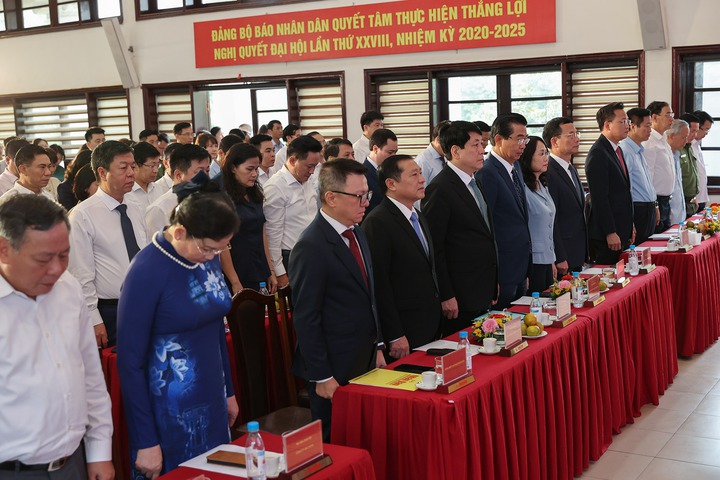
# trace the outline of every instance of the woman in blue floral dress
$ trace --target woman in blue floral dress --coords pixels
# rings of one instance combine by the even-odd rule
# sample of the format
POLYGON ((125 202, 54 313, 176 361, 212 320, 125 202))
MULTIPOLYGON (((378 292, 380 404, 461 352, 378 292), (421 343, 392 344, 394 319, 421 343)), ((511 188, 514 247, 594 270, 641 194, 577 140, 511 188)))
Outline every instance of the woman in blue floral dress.
POLYGON ((130 440, 132 479, 153 478, 175 468, 181 463, 230 440, 229 427, 237 417, 238 407, 234 395, 226 345, 223 318, 231 306, 231 297, 222 274, 217 254, 226 249, 239 224, 234 205, 226 194, 218 191, 213 183, 200 187, 207 177, 201 174, 191 182, 174 188, 180 200, 189 193, 171 215, 171 225, 154 237, 151 244, 138 253, 132 262, 122 289, 118 310, 118 365, 130 440))

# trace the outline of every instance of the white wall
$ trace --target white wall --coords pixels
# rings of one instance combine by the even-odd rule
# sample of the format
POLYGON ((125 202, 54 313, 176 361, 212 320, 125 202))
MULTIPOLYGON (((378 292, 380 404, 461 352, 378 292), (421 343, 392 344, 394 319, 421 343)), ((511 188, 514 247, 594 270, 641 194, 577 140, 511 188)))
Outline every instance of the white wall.
MULTIPOLYGON (((456 63, 635 50, 643 49, 636 3, 631 0, 607 0, 600 2, 585 0, 557 0, 557 43, 548 44, 371 57, 362 57, 339 60, 313 61, 198 69, 194 65, 193 22, 217 19, 324 8, 376 2, 343 0, 328 1, 180 16, 152 20, 134 21, 134 0, 123 0, 124 21, 122 28, 127 45, 133 45, 135 65, 141 82, 146 84, 198 80, 262 76, 345 70, 348 136, 352 138, 360 136, 359 117, 364 109, 364 68, 456 63)), ((0 39, 0 95, 119 85, 120 80, 102 29, 98 27, 58 33, 30 35, 0 39), (32 73, 14 74, 10 65, 23 66, 22 70, 32 73)), ((662 0, 669 46, 720 44, 720 31, 716 24, 717 0, 662 0)), ((645 96, 648 101, 656 99, 671 100, 672 65, 671 50, 647 52, 645 96)), ((134 135, 143 127, 142 93, 138 90, 131 91, 130 102, 134 135)))

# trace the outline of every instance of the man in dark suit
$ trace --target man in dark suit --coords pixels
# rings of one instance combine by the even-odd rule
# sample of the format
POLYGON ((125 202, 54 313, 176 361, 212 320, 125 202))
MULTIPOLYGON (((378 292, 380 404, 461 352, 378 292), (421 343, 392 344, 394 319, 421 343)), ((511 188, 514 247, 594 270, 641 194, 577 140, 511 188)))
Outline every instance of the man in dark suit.
POLYGON ((362 227, 368 238, 374 266, 375 291, 383 337, 388 347, 388 356, 397 359, 408 355, 412 349, 421 346, 438 338, 442 316, 437 279, 434 264, 433 246, 428 227, 423 216, 413 208, 413 204, 425 196, 425 182, 419 165, 408 155, 394 155, 386 159, 379 171, 380 187, 385 196, 380 204, 365 218, 362 227))
POLYGON ((398 149, 397 137, 391 130, 382 128, 374 131, 370 138, 370 153, 366 159, 355 159, 364 162, 365 167, 367 168, 366 177, 369 189, 373 194, 365 213, 366 217, 381 201, 383 196, 380 186, 378 175, 378 171, 385 159, 397 153, 398 149))
POLYGON ((558 278, 569 272, 580 271, 588 258, 587 237, 585 214, 585 194, 577 171, 572 162, 573 155, 579 152, 579 136, 571 118, 565 117, 558 117, 550 120, 544 127, 543 138, 550 151, 548 171, 548 188, 556 207, 554 242, 558 278))
POLYGON ((493 147, 486 160, 484 168, 474 175, 482 186, 491 212, 498 249, 499 265, 499 294, 497 308, 501 309, 509 307, 512 301, 525 294, 529 273, 532 263, 532 252, 525 193, 522 181, 522 173, 516 163, 522 154, 529 140, 526 129, 527 121, 522 115, 514 113, 500 115, 493 123, 490 139, 493 147))
POLYGON ((473 174, 483 167, 482 137, 479 128, 471 122, 455 121, 442 130, 440 138, 443 151, 448 161, 447 165, 426 189, 426 195, 422 202, 422 211, 426 216, 433 242, 442 311, 445 320, 441 328, 443 336, 468 327, 471 321, 488 309, 497 296, 498 266, 492 219, 485 197, 473 174))
POLYGON ((635 230, 633 223, 633 208, 628 171, 621 148, 617 144, 627 136, 629 131, 629 121, 622 103, 615 102, 602 107, 598 111, 596 116, 601 135, 591 148, 586 159, 585 169, 590 195, 590 213, 588 221, 588 230, 590 242, 590 253, 592 261, 602 264, 613 264, 617 262, 623 250, 634 242, 635 230))
POLYGON ((319 192, 323 204, 316 218, 303 232, 291 252, 289 266, 294 305, 293 320, 297 338, 297 347, 292 369, 294 374, 306 380, 313 419, 322 419, 324 441, 330 440, 331 400, 336 389, 341 385, 373 368, 385 365, 384 357, 377 347, 382 343, 374 295, 374 275, 370 251, 363 233, 356 225, 362 218, 369 198, 364 166, 351 159, 338 159, 325 163, 319 175, 319 192))

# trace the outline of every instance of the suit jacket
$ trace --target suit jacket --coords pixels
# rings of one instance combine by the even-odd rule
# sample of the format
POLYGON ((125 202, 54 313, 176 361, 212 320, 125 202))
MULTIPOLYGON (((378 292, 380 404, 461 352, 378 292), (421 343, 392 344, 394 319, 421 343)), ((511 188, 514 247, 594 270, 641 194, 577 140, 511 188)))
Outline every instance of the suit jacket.
POLYGON ((548 188, 556 207, 556 223, 554 231, 554 242, 556 257, 556 263, 567 261, 570 267, 580 266, 588 259, 587 234, 585 215, 585 203, 584 194, 579 196, 573 183, 563 168, 554 158, 550 157, 548 168, 548 188))
POLYGON ((492 216, 488 210, 489 225, 484 219, 472 194, 454 171, 449 167, 443 169, 426 189, 426 195, 422 202, 422 211, 426 218, 433 241, 437 276, 439 283, 441 302, 456 297, 460 311, 482 312, 489 308, 492 300, 497 297, 498 265, 492 216))
POLYGON ((362 228, 367 236, 374 267, 375 292, 383 337, 387 342, 406 336, 411 348, 422 346, 438 338, 442 315, 438 284, 435 270, 433 246, 429 228, 423 215, 418 212, 418 219, 429 249, 429 256, 426 252, 411 224, 397 206, 388 198, 383 198, 380 204, 363 222, 362 228))
POLYGON ((620 237, 623 248, 627 247, 632 236, 633 220, 633 206, 629 178, 623 171, 618 156, 605 136, 601 135, 591 148, 586 159, 586 174, 591 198, 588 225, 589 238, 605 242, 607 235, 614 232, 620 237))
POLYGON ((376 348, 381 339, 373 290, 374 285, 371 255, 365 236, 359 227, 354 230, 362 253, 369 282, 369 287, 363 278, 359 267, 344 240, 319 212, 315 219, 301 235, 291 252, 289 263, 289 270, 294 308, 293 323, 297 338, 297 347, 292 369, 294 374, 312 382, 333 377, 341 384, 374 368, 376 348))
POLYGON ((379 205, 383 197, 380 189, 378 172, 374 166, 366 159, 364 162, 365 167, 367 167, 367 171, 365 174, 367 180, 369 191, 373 191, 373 195, 365 212, 365 219, 373 209, 379 205))
MULTIPOLYGON (((478 181, 482 186, 492 216, 499 257, 499 284, 514 285, 519 284, 528 276, 532 261, 532 251, 526 207, 518 201, 515 192, 515 187, 509 174, 498 158, 491 152, 485 161, 483 168, 475 174, 478 181)), ((522 173, 516 169, 522 187, 522 173)), ((526 204, 524 196, 524 188, 521 188, 521 195, 526 204)))

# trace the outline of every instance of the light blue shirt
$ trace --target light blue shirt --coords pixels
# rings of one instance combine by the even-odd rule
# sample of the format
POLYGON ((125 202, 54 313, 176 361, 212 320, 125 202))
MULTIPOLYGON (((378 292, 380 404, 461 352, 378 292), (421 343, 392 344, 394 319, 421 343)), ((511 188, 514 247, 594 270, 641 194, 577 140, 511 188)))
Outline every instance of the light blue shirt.
POLYGON ((682 183, 682 174, 680 160, 680 151, 673 152, 675 176, 674 188, 670 202, 670 207, 671 211, 670 216, 671 223, 674 225, 678 224, 686 219, 685 201, 682 183))
POLYGON ((528 216, 528 225, 530 233, 532 246, 532 254, 533 264, 546 265, 554 263, 556 259, 554 248, 553 234, 556 211, 555 205, 547 187, 540 185, 536 191, 531 191, 523 182, 527 202, 528 216))
POLYGON ((213 160, 212 159, 210 166, 210 175, 209 173, 210 178, 213 178, 221 173, 221 167, 217 161, 213 160))
POLYGON ((434 148, 431 143, 426 149, 422 151, 416 156, 415 160, 422 170, 422 175, 425 179, 426 183, 425 184, 427 187, 437 174, 441 172, 444 166, 445 162, 442 156, 434 148))
POLYGON ((647 163, 644 157, 644 147, 628 137, 620 141, 619 145, 624 153, 624 159, 629 173, 632 199, 635 202, 656 202, 657 195, 651 179, 647 163))

